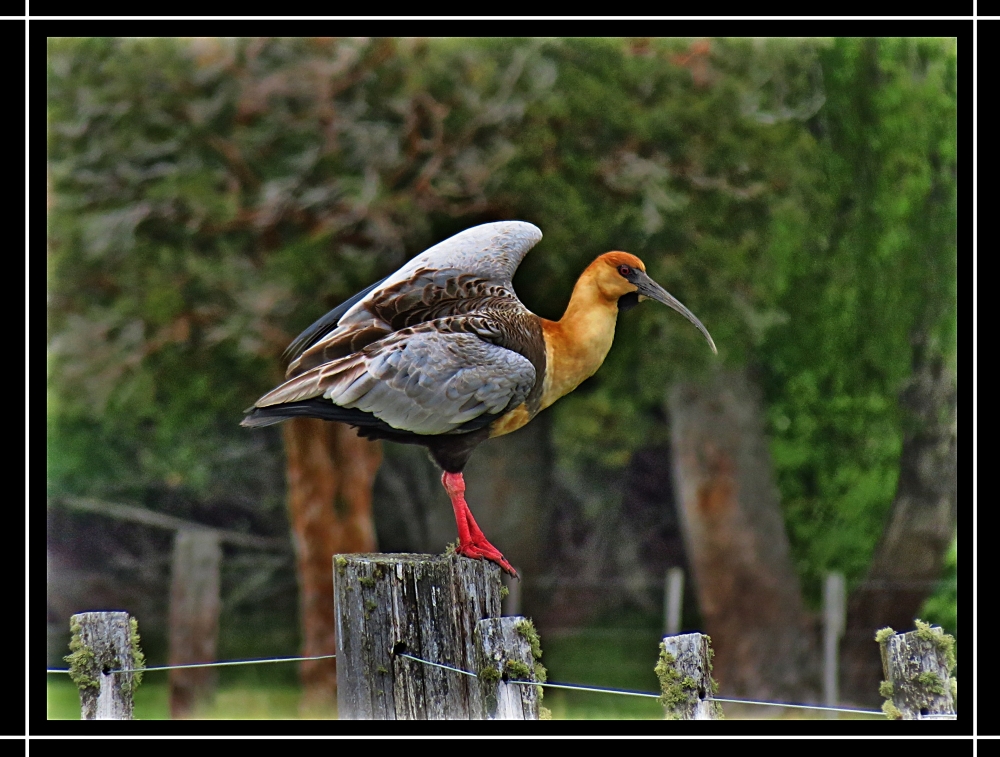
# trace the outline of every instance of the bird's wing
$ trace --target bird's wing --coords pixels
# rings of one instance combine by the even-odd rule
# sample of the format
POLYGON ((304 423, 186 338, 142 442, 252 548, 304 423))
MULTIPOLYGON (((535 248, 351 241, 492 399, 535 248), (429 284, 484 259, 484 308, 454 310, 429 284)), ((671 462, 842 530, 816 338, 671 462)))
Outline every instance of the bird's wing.
POLYGON ((298 375, 325 362, 343 357, 399 329, 435 319, 472 312, 485 304, 516 300, 510 280, 524 256, 541 238, 540 230, 528 222, 508 221, 480 225, 459 233, 416 256, 393 274, 355 296, 314 323, 289 346, 285 356, 290 360, 287 376, 298 375))
POLYGON ((499 414, 522 403, 535 383, 535 370, 530 361, 518 353, 485 341, 467 330, 482 327, 482 318, 430 322, 402 330, 343 358, 315 367, 285 382, 256 403, 256 408, 271 407, 321 397, 338 406, 370 413, 394 428, 420 434, 445 434, 484 414, 499 414), (464 320, 475 320, 478 324, 458 324, 464 320))

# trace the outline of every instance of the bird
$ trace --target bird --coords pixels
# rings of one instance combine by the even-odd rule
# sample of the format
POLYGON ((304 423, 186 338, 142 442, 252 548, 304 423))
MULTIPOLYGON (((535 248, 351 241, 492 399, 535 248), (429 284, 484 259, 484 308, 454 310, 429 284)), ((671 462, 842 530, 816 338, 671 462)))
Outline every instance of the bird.
POLYGON ((424 446, 442 471, 441 481, 453 507, 459 537, 457 554, 492 561, 513 577, 518 573, 478 527, 466 499, 463 469, 476 447, 487 439, 514 432, 597 371, 612 345, 618 314, 649 298, 675 309, 695 325, 718 354, 710 333, 694 314, 647 275, 643 261, 628 252, 612 251, 598 256, 579 276, 562 319, 552 322, 527 310, 513 290, 512 277, 526 253, 543 238, 536 225, 521 221, 500 221, 471 227, 419 253, 392 274, 362 290, 314 322, 290 343, 283 356, 287 364, 285 380, 245 411, 242 427, 263 427, 301 416, 348 423, 364 438, 424 446))

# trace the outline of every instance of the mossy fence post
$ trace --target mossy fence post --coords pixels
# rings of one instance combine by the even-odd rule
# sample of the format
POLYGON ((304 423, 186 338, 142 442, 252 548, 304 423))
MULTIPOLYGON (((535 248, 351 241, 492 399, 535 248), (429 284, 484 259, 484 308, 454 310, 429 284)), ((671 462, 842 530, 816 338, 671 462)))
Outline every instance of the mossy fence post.
MULTIPOLYGON (((478 673, 478 661, 492 654, 497 638, 506 639, 506 631, 496 636, 492 625, 479 633, 480 649, 477 657, 476 629, 481 620, 499 620, 502 589, 499 567, 494 563, 451 555, 435 556, 419 554, 336 554, 333 564, 337 658, 338 717, 342 719, 480 719, 500 716, 490 709, 489 692, 484 696, 483 680, 457 671, 478 673), (449 666, 453 671, 429 663, 449 666)), ((503 661, 510 660, 528 665, 532 658, 531 647, 518 643, 515 649, 502 651, 503 661)), ((532 686, 520 695, 531 713, 532 686)), ((500 624, 501 632, 510 621, 500 624)))
POLYGON ((491 720, 539 720, 540 687, 515 682, 545 682, 545 672, 539 661, 541 655, 536 631, 530 621, 520 616, 483 619, 477 623, 474 637, 476 653, 475 669, 478 675, 481 706, 480 718, 491 720))
POLYGON ((724 717, 721 704, 714 700, 716 686, 711 675, 713 654, 709 636, 699 633, 664 636, 660 646, 660 657, 655 669, 661 685, 661 696, 658 701, 664 706, 667 719, 685 720, 708 719, 720 719, 724 717))
POLYGON ((954 637, 944 633, 941 628, 916 620, 917 630, 900 634, 887 627, 877 632, 875 640, 879 642, 885 679, 880 686, 880 694, 887 700, 883 704, 883 712, 891 719, 931 719, 956 715, 957 681, 951 674, 955 666, 954 637))
POLYGON ((71 678, 79 689, 81 704, 81 720, 111 719, 116 720, 133 719, 133 693, 142 677, 140 672, 113 672, 137 670, 143 668, 143 656, 139 647, 136 621, 125 612, 89 612, 72 615, 70 623, 71 631, 70 654, 66 656, 71 678))

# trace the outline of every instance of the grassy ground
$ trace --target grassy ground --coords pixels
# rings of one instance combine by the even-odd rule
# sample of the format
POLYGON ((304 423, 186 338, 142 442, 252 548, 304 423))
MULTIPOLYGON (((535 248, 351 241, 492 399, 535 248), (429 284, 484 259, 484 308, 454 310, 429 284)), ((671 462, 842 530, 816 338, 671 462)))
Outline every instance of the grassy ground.
MULTIPOLYGON (((659 694, 659 685, 653 670, 657 660, 660 635, 654 631, 611 629, 590 629, 567 634, 549 634, 543 637, 543 662, 548 669, 548 677, 551 682, 613 688, 659 694)), ((663 719, 663 709, 655 699, 589 692, 546 689, 543 704, 552 711, 554 719, 663 719)))
MULTIPOLYGON (((195 717, 207 719, 255 720, 295 719, 299 717, 299 690, 296 686, 254 684, 250 685, 231 684, 220 686, 211 703, 196 713, 195 717)), ((164 677, 163 681, 142 683, 136 693, 134 705, 134 718, 146 720, 169 720, 168 688, 164 677)), ((80 719, 80 704, 76 688, 70 681, 62 679, 48 682, 48 719, 80 719)))

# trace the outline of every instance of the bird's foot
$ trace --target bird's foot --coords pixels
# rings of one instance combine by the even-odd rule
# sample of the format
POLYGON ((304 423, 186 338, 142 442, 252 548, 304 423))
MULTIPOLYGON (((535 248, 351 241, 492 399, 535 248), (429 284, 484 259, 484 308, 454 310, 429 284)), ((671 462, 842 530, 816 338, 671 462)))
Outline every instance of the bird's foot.
POLYGON ((458 554, 475 559, 487 559, 497 564, 508 574, 513 577, 518 578, 517 572, 504 557, 503 554, 487 541, 477 543, 459 544, 455 550, 458 554))
POLYGON ((464 497, 466 487, 462 474, 445 472, 442 476, 442 483, 452 502, 455 514, 459 537, 459 543, 455 550, 458 554, 475 559, 486 559, 494 562, 511 576, 518 577, 516 571, 497 549, 489 542, 476 523, 464 497))

